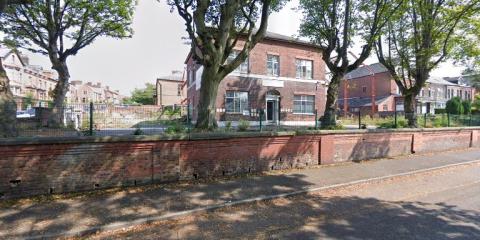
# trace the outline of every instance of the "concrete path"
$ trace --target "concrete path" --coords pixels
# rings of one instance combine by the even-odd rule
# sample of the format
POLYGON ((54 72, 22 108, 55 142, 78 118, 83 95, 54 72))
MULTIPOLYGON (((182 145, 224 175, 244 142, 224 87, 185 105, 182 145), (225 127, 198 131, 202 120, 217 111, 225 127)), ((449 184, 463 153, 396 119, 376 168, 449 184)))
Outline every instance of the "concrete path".
POLYGON ((310 239, 355 240, 359 239, 378 240, 386 239, 390 240, 419 239, 431 240, 452 239, 480 239, 480 163, 474 163, 433 171, 365 184, 359 184, 301 195, 228 207, 205 213, 140 225, 126 229, 103 232, 84 238, 92 240, 108 240, 125 239, 138 240, 161 239, 274 239, 310 239))
POLYGON ((125 227, 133 225, 192 213, 198 210, 203 210, 268 198, 272 198, 332 187, 424 171, 434 168, 438 168, 480 160, 480 149, 475 149, 422 156, 411 156, 330 167, 323 167, 314 169, 296 170, 283 174, 252 177, 209 183, 168 185, 143 191, 126 191, 98 196, 60 200, 44 203, 23 204, 0 209, 0 239, 51 238, 125 227))

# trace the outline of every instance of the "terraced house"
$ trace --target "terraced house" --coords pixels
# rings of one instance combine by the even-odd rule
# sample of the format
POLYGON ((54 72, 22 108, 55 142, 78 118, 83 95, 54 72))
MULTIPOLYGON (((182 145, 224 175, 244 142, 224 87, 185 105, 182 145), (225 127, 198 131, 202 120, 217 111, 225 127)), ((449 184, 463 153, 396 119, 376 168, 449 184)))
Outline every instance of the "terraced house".
MULTIPOLYGON (((396 110, 402 112, 403 110, 403 101, 398 87, 387 69, 381 63, 376 63, 371 65, 361 67, 351 72, 347 75, 345 80, 341 82, 338 105, 339 111, 344 111, 354 113, 360 111, 365 114, 370 114, 372 110, 372 103, 374 103, 375 114, 386 115, 396 110)), ((474 101, 475 89, 462 80, 465 77, 456 77, 452 78, 446 77, 430 77, 417 96, 416 103, 416 111, 418 114, 435 113, 435 109, 444 109, 446 106, 446 102, 454 97, 459 97, 463 100, 474 101)))
POLYGON ((13 94, 19 110, 29 107, 44 107, 48 106, 48 102, 53 100, 52 95, 52 90, 54 89, 57 82, 57 77, 55 72, 51 70, 45 70, 40 66, 30 65, 28 57, 20 52, 0 45, 0 56, 3 66, 5 69, 10 81, 10 87, 13 94))
MULTIPOLYGON (((251 52, 247 60, 220 83, 216 101, 216 113, 218 124, 221 126, 230 120, 234 125, 241 119, 248 121, 253 125, 259 124, 260 118, 267 124, 276 125, 315 125, 315 113, 318 112, 318 116, 323 115, 326 97, 325 66, 323 61, 320 48, 310 43, 286 36, 268 32, 263 41, 259 42, 251 52)), ((187 100, 191 110, 192 120, 196 121, 198 102, 201 86, 202 65, 197 64, 190 53, 185 62, 187 66, 187 100)), ((238 50, 229 57, 231 61, 243 47, 243 42, 239 41, 236 48, 238 50)))

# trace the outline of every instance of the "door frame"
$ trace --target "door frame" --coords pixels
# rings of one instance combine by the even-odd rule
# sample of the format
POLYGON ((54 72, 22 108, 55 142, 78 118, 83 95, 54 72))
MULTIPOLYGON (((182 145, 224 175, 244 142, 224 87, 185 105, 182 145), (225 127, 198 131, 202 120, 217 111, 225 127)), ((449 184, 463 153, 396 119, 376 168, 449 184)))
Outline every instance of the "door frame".
POLYGON ((280 107, 279 105, 280 101, 280 97, 279 95, 275 95, 267 94, 265 98, 265 110, 266 108, 265 115, 265 120, 267 124, 270 124, 279 125, 279 113, 280 107), (267 103, 268 101, 272 101, 273 103, 273 112, 272 114, 273 120, 268 120, 268 107, 267 103))

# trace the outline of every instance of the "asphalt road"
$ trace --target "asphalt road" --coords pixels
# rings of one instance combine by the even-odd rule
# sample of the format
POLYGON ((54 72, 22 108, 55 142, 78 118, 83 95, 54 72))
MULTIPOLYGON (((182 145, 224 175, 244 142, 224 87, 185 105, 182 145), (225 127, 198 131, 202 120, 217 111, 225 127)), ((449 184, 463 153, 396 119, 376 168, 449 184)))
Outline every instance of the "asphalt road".
POLYGON ((107 232, 88 237, 92 239, 433 239, 480 239, 480 164, 472 164, 467 166, 463 166, 375 183, 358 185, 306 195, 292 197, 237 206, 175 220, 163 221, 112 232, 107 232))

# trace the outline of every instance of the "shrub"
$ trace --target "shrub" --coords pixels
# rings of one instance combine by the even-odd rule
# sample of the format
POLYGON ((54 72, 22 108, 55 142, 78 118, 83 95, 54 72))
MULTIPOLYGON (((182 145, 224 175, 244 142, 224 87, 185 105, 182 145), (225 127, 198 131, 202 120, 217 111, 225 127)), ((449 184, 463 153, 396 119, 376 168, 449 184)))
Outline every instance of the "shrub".
POLYGON ((464 111, 462 102, 460 98, 459 97, 455 97, 447 101, 446 105, 446 109, 447 113, 452 114, 463 114, 464 111))
POLYGON ((144 132, 139 128, 137 128, 133 133, 133 135, 144 135, 144 132))
POLYGON ((437 109, 436 107, 435 112, 435 114, 443 114, 447 112, 446 109, 437 109))
POLYGON ((227 131, 231 131, 232 127, 232 122, 231 121, 227 121, 225 125, 225 130, 227 131))
POLYGON ((248 130, 249 126, 250 126, 250 122, 242 119, 239 122, 238 127, 239 131, 244 131, 248 130))
POLYGON ((168 134, 182 133, 186 131, 185 126, 177 122, 174 123, 167 128, 165 132, 168 134))
POLYGON ((472 103, 470 101, 466 100, 465 99, 462 103, 463 109, 464 110, 463 113, 466 114, 470 114, 472 110, 472 103))
POLYGON ((344 130, 345 128, 344 126, 340 124, 336 124, 335 126, 326 126, 322 127, 322 129, 327 130, 344 130))

